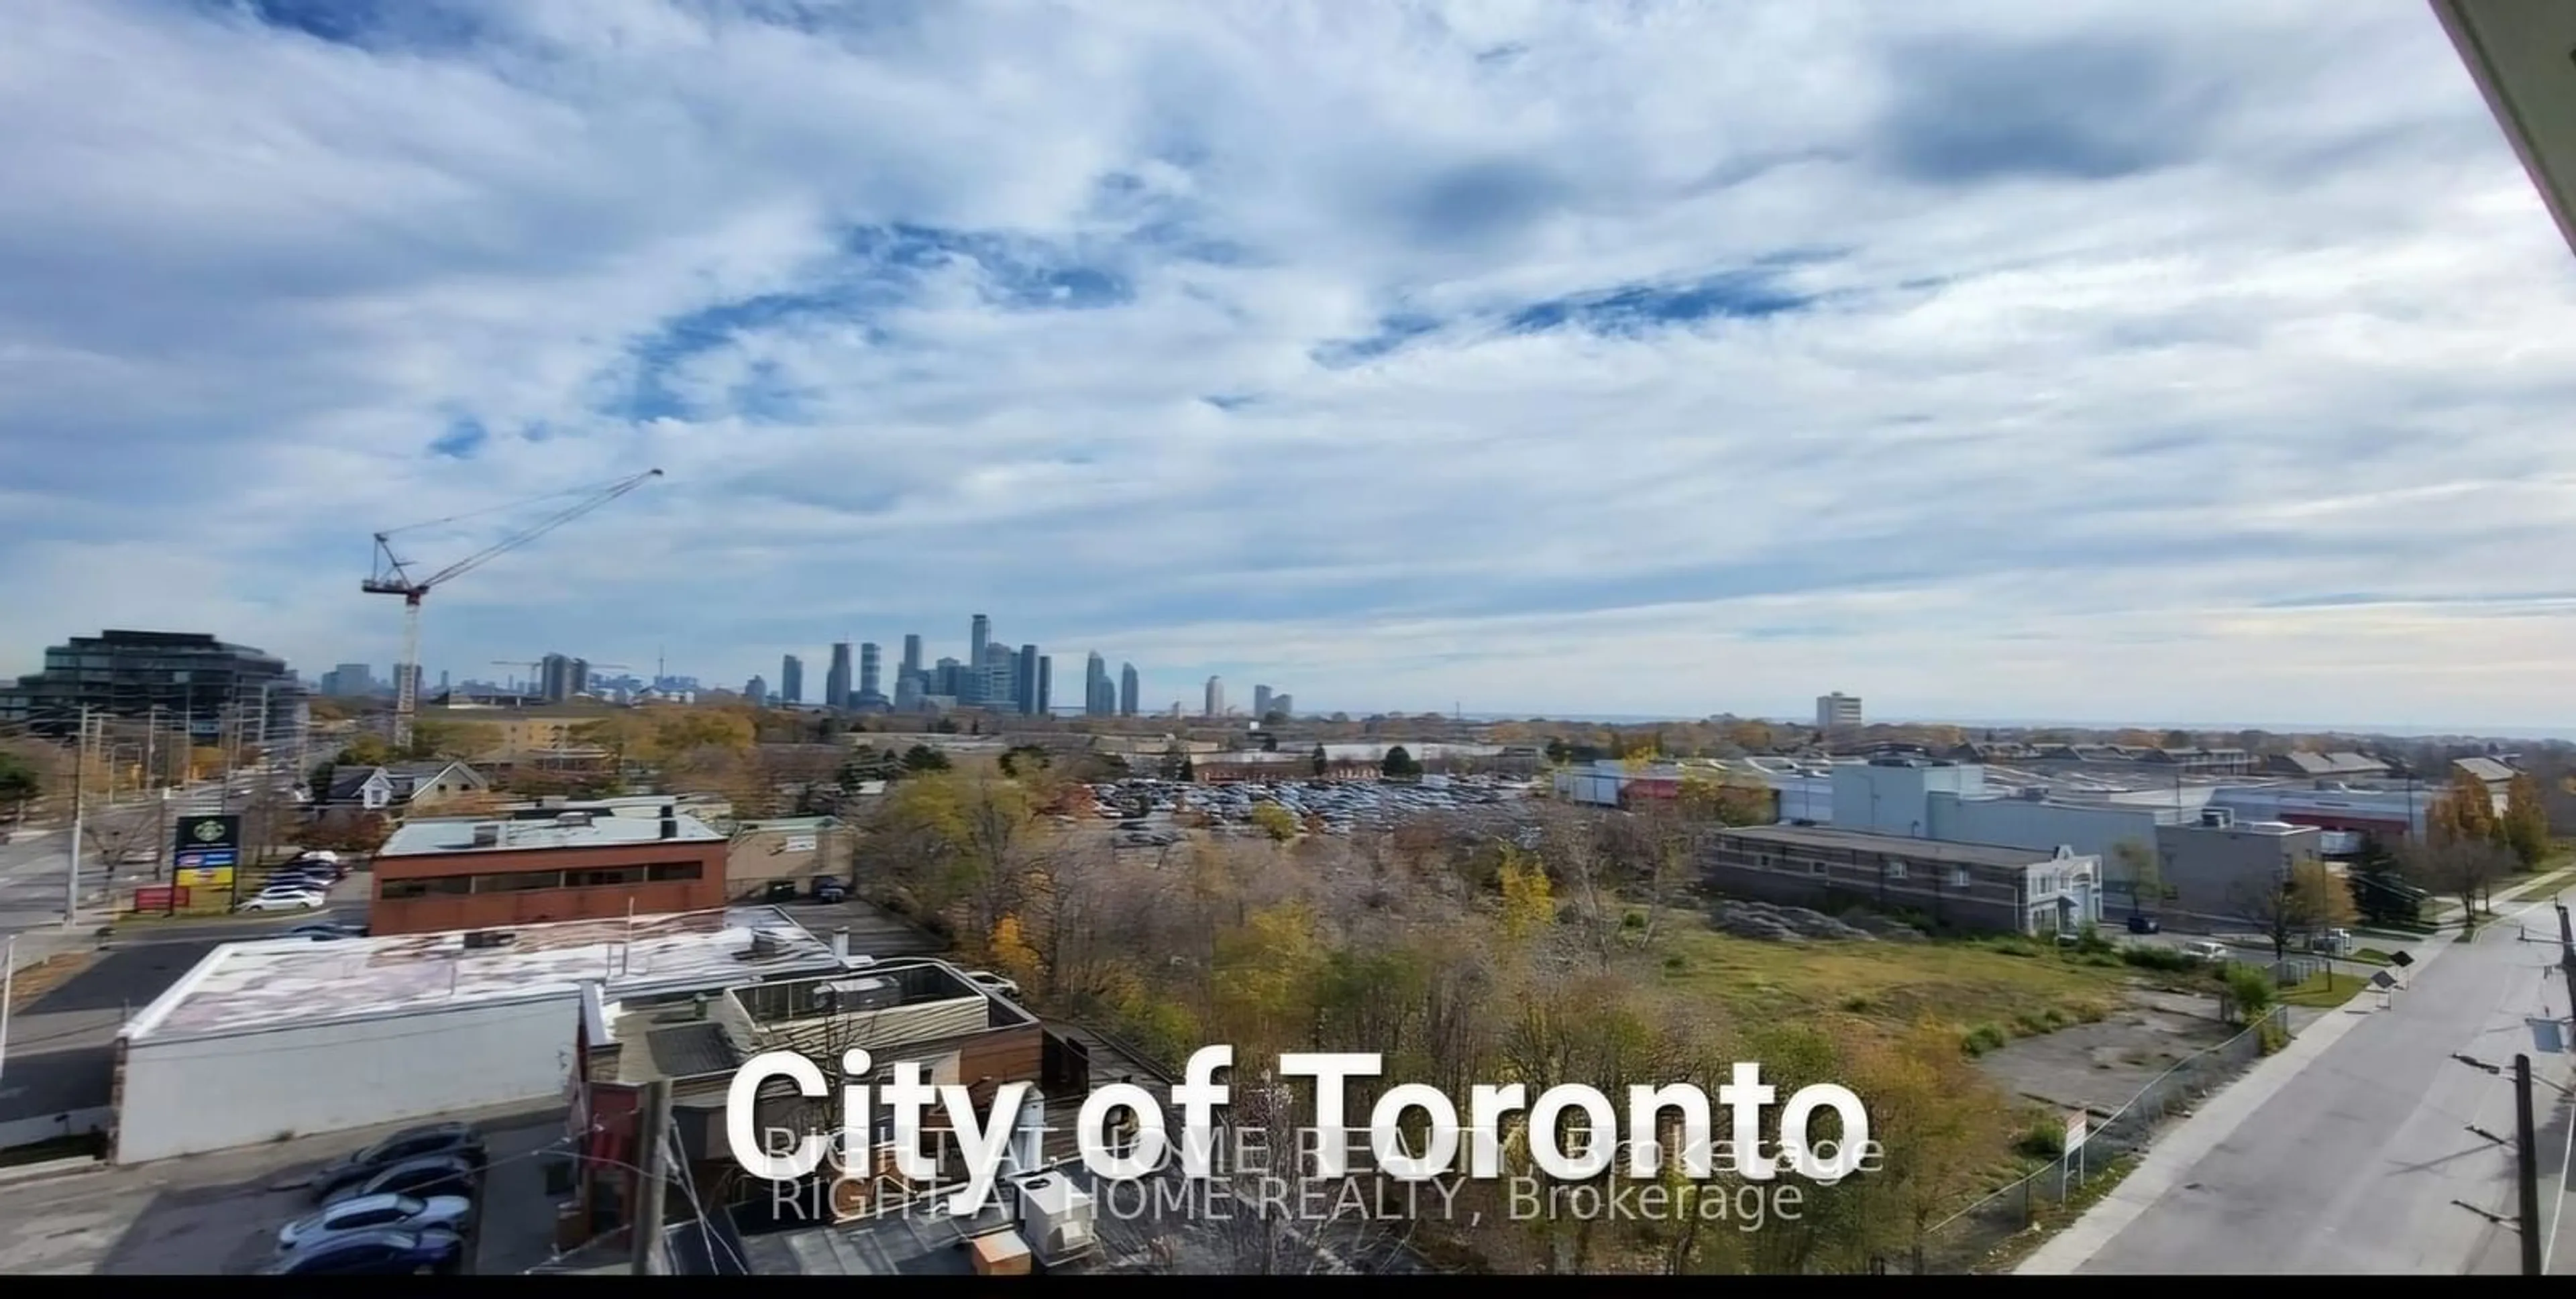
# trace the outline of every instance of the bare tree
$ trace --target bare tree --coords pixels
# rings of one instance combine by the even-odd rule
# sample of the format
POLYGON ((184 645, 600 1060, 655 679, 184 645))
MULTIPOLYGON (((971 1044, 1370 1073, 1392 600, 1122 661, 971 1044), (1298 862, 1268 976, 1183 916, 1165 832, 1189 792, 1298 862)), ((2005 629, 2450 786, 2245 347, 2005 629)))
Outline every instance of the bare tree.
POLYGON ((2423 889, 2458 900, 2463 911, 2462 936, 2473 935, 2479 918, 2478 905, 2491 883, 2511 872, 2513 861, 2509 852, 2490 839, 2437 834, 2429 838, 2409 841, 2397 853, 2402 872, 2423 889))
POLYGON ((2248 882, 2238 888, 2234 901, 2240 912, 2259 926, 2271 941, 2276 961, 2286 958, 2292 939, 2301 934, 2350 922, 2356 913, 2346 882, 2332 875, 2320 862, 2309 860, 2294 863, 2269 883, 2248 882))

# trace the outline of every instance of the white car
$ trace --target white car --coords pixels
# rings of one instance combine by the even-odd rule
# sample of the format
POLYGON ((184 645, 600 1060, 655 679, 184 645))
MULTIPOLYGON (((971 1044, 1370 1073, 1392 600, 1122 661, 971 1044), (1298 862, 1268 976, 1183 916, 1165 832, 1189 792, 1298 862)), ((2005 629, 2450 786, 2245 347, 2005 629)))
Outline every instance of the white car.
POLYGON ((473 1201, 461 1196, 420 1197, 388 1193, 354 1198, 330 1206, 279 1229, 277 1248, 281 1254, 318 1240, 357 1231, 380 1229, 462 1231, 473 1201))
POLYGON ((986 990, 1015 1001, 1021 997, 1020 988, 1013 979, 992 972, 979 970, 966 972, 965 978, 986 990))
POLYGON ((322 892, 310 890, 283 889, 263 891, 238 903, 235 910, 245 912, 298 911, 317 909, 326 905, 327 899, 322 892))
POLYGON ((2183 944, 2181 950, 2191 959, 2204 962, 2225 962, 2229 957, 2229 950, 2224 944, 2212 941, 2195 941, 2183 944))

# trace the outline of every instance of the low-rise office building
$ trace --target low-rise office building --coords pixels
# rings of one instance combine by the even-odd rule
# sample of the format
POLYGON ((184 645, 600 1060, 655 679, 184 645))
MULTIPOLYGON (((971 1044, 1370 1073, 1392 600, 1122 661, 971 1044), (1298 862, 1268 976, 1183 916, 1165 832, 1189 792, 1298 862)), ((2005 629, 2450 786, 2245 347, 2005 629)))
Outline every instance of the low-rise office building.
POLYGON ((2102 914, 2101 860, 2062 849, 2047 852, 1815 827, 1777 825, 1723 830, 1712 835, 1702 861, 1705 883, 1718 892, 1762 901, 1833 911, 1852 906, 1918 912, 1941 927, 2050 936, 2100 921, 2102 914))
POLYGON ((818 816, 747 821, 736 825, 727 848, 726 888, 736 899, 763 896, 772 884, 783 882, 805 893, 817 878, 835 878, 847 885, 852 882, 854 836, 850 828, 833 816, 818 816))
POLYGON ((656 818, 605 815, 570 809, 539 819, 464 819, 413 822, 395 832, 374 857, 369 926, 379 936, 710 910, 726 902, 727 839, 668 804, 656 818))
POLYGON ((844 968, 832 948, 778 909, 764 907, 480 931, 369 937, 324 942, 287 938, 221 945, 126 1024, 115 1049, 111 1157, 118 1163, 142 1162, 565 1095, 572 1079, 569 1048, 586 986, 610 1000, 680 997, 762 980, 817 976, 844 968))
POLYGON ((2300 865, 2321 860, 2325 833, 2314 827, 2275 821, 2240 822, 2225 810, 2212 808, 2193 823, 2159 826, 2156 842, 2160 898, 2140 897, 2132 905, 2124 894, 2120 901, 2138 910, 2170 912, 2237 920, 2261 912, 2263 896, 2287 879, 2300 865))

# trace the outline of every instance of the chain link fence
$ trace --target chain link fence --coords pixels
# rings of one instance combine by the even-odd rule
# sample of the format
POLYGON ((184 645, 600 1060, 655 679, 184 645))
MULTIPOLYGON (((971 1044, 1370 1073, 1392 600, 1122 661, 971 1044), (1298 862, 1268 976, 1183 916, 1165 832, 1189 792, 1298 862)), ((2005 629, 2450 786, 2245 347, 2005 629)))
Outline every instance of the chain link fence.
POLYGON ((2265 1054, 2267 1041, 2278 1043, 2287 1033, 2286 1010, 2277 1006, 2242 1032, 2180 1061, 2152 1080, 2114 1114, 2088 1122, 2088 1133, 2078 1146, 1930 1229, 1911 1260, 1889 1260, 1888 1270, 1935 1274, 1976 1272, 2006 1243, 2149 1144, 2162 1124, 2233 1080, 2265 1054))

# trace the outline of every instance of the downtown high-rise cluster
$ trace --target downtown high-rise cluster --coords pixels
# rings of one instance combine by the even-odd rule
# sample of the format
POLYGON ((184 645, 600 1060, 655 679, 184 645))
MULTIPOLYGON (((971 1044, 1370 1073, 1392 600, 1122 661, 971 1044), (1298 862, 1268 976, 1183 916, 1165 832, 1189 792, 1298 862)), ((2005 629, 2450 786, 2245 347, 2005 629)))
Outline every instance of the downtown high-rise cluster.
MULTIPOLYGON (((755 676, 746 691, 765 702, 798 707, 810 702, 841 711, 919 713, 966 707, 1036 716, 1054 713, 1053 660, 1034 643, 1012 647, 994 638, 989 616, 977 613, 971 617, 966 656, 925 663, 922 635, 906 633, 890 694, 883 688, 881 647, 875 642, 857 643, 854 665, 851 642, 834 643, 820 693, 808 701, 803 658, 785 654, 775 688, 755 676)), ((1140 674, 1133 663, 1122 663, 1114 680, 1102 655, 1095 651, 1087 657, 1080 712, 1087 716, 1136 716, 1143 713, 1140 674)), ((1265 685, 1255 687, 1252 715, 1256 719, 1291 710, 1292 698, 1265 685)), ((1205 717, 1227 716, 1222 683, 1213 676, 1206 682, 1205 717)))

